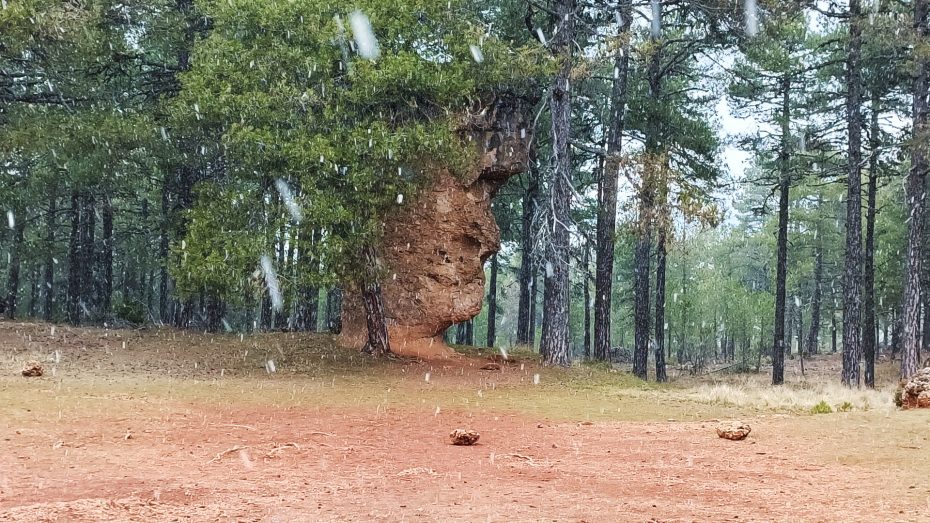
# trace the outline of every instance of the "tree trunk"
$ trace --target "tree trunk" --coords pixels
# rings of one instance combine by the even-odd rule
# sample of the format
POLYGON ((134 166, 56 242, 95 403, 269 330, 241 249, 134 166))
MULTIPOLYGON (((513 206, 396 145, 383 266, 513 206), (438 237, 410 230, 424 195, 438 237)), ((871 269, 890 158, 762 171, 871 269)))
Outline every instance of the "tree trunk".
POLYGON ((655 347, 656 381, 661 382, 667 382, 665 355, 665 298, 667 249, 666 244, 666 229, 664 225, 660 225, 657 244, 656 290, 655 307, 655 347))
POLYGON ((71 207, 70 211, 71 230, 69 240, 68 263, 67 313, 69 323, 79 325, 81 321, 81 295, 82 285, 80 224, 81 220, 81 208, 82 200, 80 191, 74 190, 71 195, 71 207))
POLYGON ((864 357, 864 382, 867 388, 874 388, 875 384, 876 334, 876 326, 874 292, 874 255, 877 185, 878 179, 880 136, 879 114, 880 100, 877 91, 873 89, 871 107, 870 140, 870 149, 867 204, 863 288, 864 300, 862 334, 862 349, 864 357))
POLYGON ((583 260, 583 267, 582 271, 583 277, 584 322, 583 349, 584 359, 591 359, 591 308, 590 285, 591 274, 590 271, 590 243, 586 241, 584 245, 583 260))
POLYGON ((366 263, 367 279, 362 286, 362 297, 365 310, 368 335, 368 340, 361 351, 379 358, 391 352, 388 334, 387 320, 383 302, 381 287, 377 279, 377 258, 374 248, 366 246, 362 253, 366 263))
MULTIPOLYGON (((901 378, 908 378, 917 373, 919 362, 919 333, 918 316, 920 304, 922 247, 925 210, 924 206, 927 172, 929 167, 926 149, 928 114, 928 96, 930 90, 930 59, 924 54, 919 54, 913 86, 913 123, 911 155, 911 169, 906 180, 906 199, 909 212, 903 307, 901 324, 903 349, 901 373, 901 378)), ((919 39, 919 45, 930 44, 930 28, 928 28, 928 14, 930 14, 930 0, 915 0, 913 26, 919 39)))
POLYGON ((808 354, 817 354, 819 350, 819 335, 821 320, 821 310, 824 263, 823 249, 819 221, 816 230, 817 240, 815 257, 814 278, 814 287, 811 302, 811 323, 807 339, 807 350, 808 354))
POLYGON ((782 79, 781 136, 781 149, 779 157, 780 170, 777 248, 776 285, 773 357, 773 385, 779 385, 784 383, 785 336, 786 304, 787 262, 790 178, 790 93, 791 83, 790 78, 786 77, 782 79))
POLYGON ((49 197, 49 209, 46 218, 46 254, 44 270, 44 281, 43 290, 45 299, 43 311, 43 318, 47 321, 51 321, 54 315, 54 305, 56 288, 54 284, 55 260, 54 253, 57 204, 57 198, 53 192, 49 197))
MULTIPOLYGON (((647 369, 650 334, 650 271, 655 199, 655 186, 656 173, 648 171, 657 169, 659 164, 659 156, 662 152, 660 108, 662 84, 661 45, 656 34, 651 34, 652 52, 648 68, 649 98, 649 123, 645 132, 645 151, 649 165, 646 168, 638 195, 639 203, 638 237, 634 252, 634 339, 633 374, 642 379, 647 379, 648 375, 647 369)), ((662 18, 662 4, 657 2, 653 5, 658 9, 653 15, 662 18)))
POLYGON ((842 383, 847 386, 860 385, 861 336, 861 298, 862 242, 861 217, 861 88, 860 67, 861 55, 860 0, 849 0, 849 41, 847 53, 847 98, 846 103, 848 134, 848 164, 847 197, 846 250, 844 274, 843 331, 843 362, 842 383))
POLYGON ((22 215, 15 221, 13 243, 11 250, 9 265, 6 307, 6 314, 8 319, 14 319, 17 310, 20 282, 21 261, 24 247, 24 233, 26 221, 26 217, 22 215))
POLYGON ((337 288, 332 288, 327 292, 326 305, 327 320, 326 325, 329 332, 333 334, 339 334, 342 328, 341 319, 342 295, 341 289, 337 288))
POLYGON ((166 174, 163 182, 161 207, 162 215, 162 225, 159 240, 159 251, 160 263, 159 270, 160 274, 159 283, 159 321, 164 323, 169 321, 169 277, 168 268, 170 261, 170 254, 169 247, 170 243, 169 230, 171 219, 170 196, 170 176, 166 174))
MULTIPOLYGON (((628 39, 625 45, 618 47, 614 61, 614 77, 611 96, 611 110, 606 148, 608 156, 604 161, 598 188, 598 198, 595 293, 594 304, 594 359, 601 361, 607 361, 611 345, 611 317, 613 286, 613 279, 619 164, 626 109, 630 46, 628 39)), ((632 19, 630 0, 623 0, 618 7, 618 14, 623 22, 619 30, 623 34, 629 32, 632 19)))
POLYGON ((550 106, 552 126, 553 167, 551 172, 548 226, 549 239, 547 247, 546 278, 541 345, 540 351, 547 365, 569 366, 571 359, 571 353, 569 329, 569 299, 570 295, 569 268, 572 180, 572 161, 570 145, 571 131, 571 93, 572 49, 575 19, 575 0, 559 0, 555 7, 557 27, 551 43, 553 51, 560 63, 559 71, 554 78, 550 93, 550 106))
POLYGON ((84 316, 91 316, 90 321, 94 321, 94 316, 98 305, 97 300, 98 292, 96 292, 98 284, 94 269, 96 258, 96 199, 92 193, 85 191, 82 200, 81 223, 81 268, 82 272, 81 281, 81 311, 84 316))
POLYGON ((838 350, 837 343, 837 336, 836 317, 835 310, 831 315, 831 351, 834 355, 838 350))
POLYGON ((486 342, 486 347, 495 347, 496 343, 497 304, 499 261, 499 254, 495 253, 491 258, 490 277, 488 295, 487 335, 486 342))
POLYGON ((530 153, 530 161, 527 186, 523 199, 521 239, 521 263, 519 275, 519 295, 517 337, 517 344, 532 346, 534 342, 535 332, 531 325, 535 324, 533 316, 535 312, 534 304, 535 300, 535 287, 534 283, 536 270, 534 245, 535 237, 533 224, 536 212, 539 189, 539 173, 536 156, 535 146, 530 153))
POLYGON ((100 260, 102 267, 102 275, 98 275, 96 280, 100 281, 100 295, 98 296, 99 310, 104 318, 108 317, 111 311, 113 286, 113 239, 114 213, 111 199, 107 196, 104 197, 102 217, 103 219, 103 227, 102 250, 100 260))

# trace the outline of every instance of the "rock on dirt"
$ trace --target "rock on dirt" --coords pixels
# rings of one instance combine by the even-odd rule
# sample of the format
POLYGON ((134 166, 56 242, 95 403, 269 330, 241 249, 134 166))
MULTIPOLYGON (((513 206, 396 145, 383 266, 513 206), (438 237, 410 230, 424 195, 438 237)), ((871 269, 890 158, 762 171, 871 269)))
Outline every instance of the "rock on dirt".
POLYGON ((729 422, 719 425, 716 429, 716 434, 721 438, 736 441, 745 439, 751 431, 751 427, 747 423, 741 422, 729 422))
POLYGON ((930 408, 930 367, 919 370, 918 373, 905 382, 899 392, 899 398, 896 398, 896 402, 904 409, 919 408, 930 408))
POLYGON ((39 377, 43 375, 44 371, 43 366, 37 361, 32 360, 26 362, 22 370, 22 376, 27 377, 39 377))
POLYGON ((458 428, 452 431, 450 435, 450 438, 453 445, 464 446, 470 446, 476 444, 480 437, 480 435, 477 431, 458 428))

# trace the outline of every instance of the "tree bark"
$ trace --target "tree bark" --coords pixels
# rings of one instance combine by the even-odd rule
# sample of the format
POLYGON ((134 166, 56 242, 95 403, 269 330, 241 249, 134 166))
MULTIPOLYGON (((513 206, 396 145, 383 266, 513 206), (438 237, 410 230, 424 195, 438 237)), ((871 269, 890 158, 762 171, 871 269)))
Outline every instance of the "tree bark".
POLYGON ((572 161, 570 145, 571 131, 571 94, 572 48, 575 20, 575 0, 559 0, 555 7, 557 28, 551 42, 552 48, 560 63, 559 71, 554 78, 550 93, 550 107, 552 126, 553 167, 551 171, 550 190, 550 214, 548 218, 548 240, 542 333, 540 351, 547 365, 569 366, 571 359, 569 324, 569 263, 572 180, 572 161))
POLYGON ((362 285, 362 297, 364 304, 368 334, 368 340, 361 351, 379 358, 391 352, 388 333, 387 322, 380 285, 377 279, 377 258, 374 248, 366 246, 362 253, 366 263, 367 275, 366 280, 362 285))
MULTIPOLYGON (((619 163, 625 119, 629 66, 629 54, 630 47, 628 38, 626 45, 618 47, 614 60, 614 77, 611 96, 611 111, 606 148, 608 156, 604 162, 598 187, 597 242, 594 310, 594 360, 607 361, 611 345, 611 319, 616 222, 619 163)), ((618 7, 622 23, 620 30, 621 34, 628 34, 632 20, 630 0, 623 0, 618 7)))
POLYGON ((787 250, 788 234, 790 179, 790 98, 791 80, 787 76, 782 79, 781 136, 781 148, 779 156, 780 179, 779 184, 779 203, 777 245, 775 312, 773 356, 773 385, 784 384, 785 332, 786 306, 787 262, 787 250))
POLYGON ((339 334, 342 329, 341 318, 342 296, 341 288, 332 288, 327 292, 326 305, 327 320, 326 325, 329 332, 333 334, 339 334))
POLYGON ((866 223, 863 288, 864 300, 862 334, 862 349, 864 357, 864 382, 866 387, 871 388, 875 387, 876 327, 874 289, 874 254, 877 188, 879 163, 880 132, 879 117, 880 100, 877 91, 873 90, 871 106, 870 139, 870 147, 866 223))
POLYGON ((814 287, 811 302, 811 323, 807 339, 807 350, 808 354, 817 354, 818 350, 821 318, 821 310, 824 263, 824 259, 822 241, 819 222, 816 230, 817 240, 815 256, 814 279, 814 287))
POLYGON ((12 320, 16 315, 19 294, 21 262, 24 246, 24 233, 26 221, 26 216, 19 216, 14 227, 13 243, 10 256, 7 289, 6 312, 7 318, 12 320))
MULTIPOLYGON (((916 72, 913 84, 913 124, 911 154, 911 169, 906 180, 906 199, 909 212, 903 307, 901 325, 903 352, 902 357, 901 378, 909 378, 918 371, 920 346, 918 316, 920 307, 922 246, 924 223, 924 208, 927 171, 930 167, 926 151, 928 135, 928 97, 930 91, 930 59, 924 53, 917 57, 916 72)), ((930 29, 927 24, 930 11, 930 0, 915 0, 913 26, 921 46, 930 43, 930 29)))
POLYGON ((849 40, 847 52, 847 98, 846 103, 848 134, 848 169, 847 192, 846 249, 844 277, 843 328, 843 360, 842 383, 847 386, 860 386, 861 336, 861 296, 862 246, 861 213, 861 73, 860 69, 861 55, 860 0, 849 0, 849 40))
MULTIPOLYGON (((642 379, 646 380, 649 374, 647 369, 650 334, 650 271, 655 199, 655 173, 647 171, 657 168, 662 148, 659 110, 662 86, 661 45, 658 40, 658 35, 652 34, 651 39, 653 49, 648 66, 649 101, 649 123, 646 130, 645 151, 650 165, 646 167, 639 191, 639 204, 638 237, 634 252, 634 339, 633 374, 642 379)), ((655 3, 659 11, 653 15, 662 18, 662 3, 655 3)))
POLYGON ((486 347, 495 347, 496 343, 497 304, 497 289, 498 281, 499 263, 498 254, 494 254, 491 258, 490 277, 489 283, 488 298, 487 332, 486 343, 486 347))
POLYGON ((46 255, 44 267, 44 283, 43 287, 44 297, 43 319, 47 321, 51 321, 54 315, 54 305, 56 289, 54 283, 55 262, 54 255, 57 205, 57 198, 53 191, 49 197, 49 208, 46 217, 46 255))
POLYGON ((666 228, 663 223, 659 229, 657 245, 655 317, 655 350, 656 378, 657 382, 667 382, 665 355, 665 309, 667 248, 666 243, 666 228))
POLYGON ((69 323, 76 325, 80 324, 81 317, 80 313, 81 287, 80 233, 81 209, 81 191, 74 190, 71 195, 70 222, 71 228, 69 240, 68 260, 67 314, 69 323))
POLYGON ((534 345, 535 329, 530 326, 536 324, 533 320, 535 296, 535 287, 534 283, 536 272, 534 244, 534 220, 536 212, 539 189, 539 171, 534 147, 530 154, 530 162, 527 187, 523 199, 521 239, 521 263, 519 275, 519 295, 517 337, 517 344, 530 346, 534 345))
POLYGON ((591 359, 591 308, 590 285, 590 243, 586 241, 584 245, 582 275, 583 273, 583 292, 584 308, 583 353, 585 359, 591 359))
POLYGON ((102 275, 98 275, 96 280, 100 281, 100 293, 98 297, 99 311, 105 319, 111 313, 113 286, 113 254, 114 250, 113 241, 114 213, 111 200, 108 196, 104 196, 103 207, 102 212, 103 224, 102 250, 100 260, 102 275))

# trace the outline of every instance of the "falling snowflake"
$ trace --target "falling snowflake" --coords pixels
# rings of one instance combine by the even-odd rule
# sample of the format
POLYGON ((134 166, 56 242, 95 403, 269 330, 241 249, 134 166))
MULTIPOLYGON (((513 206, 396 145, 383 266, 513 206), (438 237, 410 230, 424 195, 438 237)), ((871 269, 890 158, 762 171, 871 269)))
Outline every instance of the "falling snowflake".
POLYGON ((376 60, 380 55, 380 50, 378 42, 374 34, 369 17, 360 11, 354 11, 349 16, 349 20, 354 39, 360 56, 369 60, 376 60))

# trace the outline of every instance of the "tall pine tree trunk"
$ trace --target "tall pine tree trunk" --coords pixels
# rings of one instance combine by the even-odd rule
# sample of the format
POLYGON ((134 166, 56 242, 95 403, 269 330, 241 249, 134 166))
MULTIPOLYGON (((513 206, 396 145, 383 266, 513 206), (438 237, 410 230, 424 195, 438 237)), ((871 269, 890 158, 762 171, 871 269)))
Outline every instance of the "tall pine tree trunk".
POLYGON ((781 150, 779 156, 780 179, 779 184, 779 201, 777 247, 775 313, 773 356, 773 385, 784 384, 785 335, 788 233, 790 178, 790 96, 791 82, 789 77, 782 78, 781 137, 781 150))
POLYGON ((847 98, 846 102, 848 137, 848 158, 846 248, 844 276, 843 329, 843 360, 842 383, 847 386, 860 385, 861 335, 861 300, 862 242, 861 219, 861 118, 860 110, 861 100, 861 55, 860 0, 849 0, 849 40, 847 52, 847 98))
MULTIPOLYGON (((925 196, 927 172, 930 167, 926 150, 928 145, 928 96, 930 92, 930 59, 924 54, 918 54, 913 89, 913 123, 911 155, 911 169, 906 180, 906 197, 908 212, 908 230, 903 305, 901 328, 903 350, 901 372, 901 377, 909 378, 918 371, 920 345, 918 320, 921 294, 921 270, 925 196)), ((927 24, 930 13, 930 0, 915 0, 913 25, 920 45, 930 44, 930 29, 927 24)))
POLYGON ((487 347, 494 347, 496 343, 497 304, 499 261, 498 256, 500 255, 496 253, 491 257, 490 277, 488 295, 487 333, 486 344, 487 347))
POLYGON ((665 355, 665 326, 666 264, 667 260, 666 231, 665 225, 661 224, 658 232, 657 251, 655 314, 655 347, 656 381, 661 382, 667 382, 665 355))
POLYGON ((864 300, 862 334, 862 348, 864 359, 864 382, 867 388, 874 388, 875 384, 876 334, 876 327, 874 291, 874 255, 876 208, 876 203, 879 161, 880 134, 879 113, 880 102, 877 91, 873 90, 871 106, 870 139, 870 149, 867 204, 863 288, 864 300))
MULTIPOLYGON (((633 374, 644 380, 648 377, 647 365, 650 335, 650 271, 655 199, 655 185, 656 173, 651 171, 658 169, 659 156, 662 152, 660 111, 662 84, 662 45, 658 40, 658 35, 651 35, 652 51, 648 68, 649 100, 649 124, 647 125, 645 142, 646 164, 638 195, 639 205, 638 236, 634 252, 634 339, 633 374)), ((652 14, 662 20, 662 3, 655 3, 656 12, 652 14)))
MULTIPOLYGON (((601 361, 607 361, 611 345, 611 320, 615 240, 616 232, 617 197, 620 156, 624 126, 629 70, 629 38, 624 45, 618 47, 614 62, 614 77, 610 101, 611 109, 607 142, 607 155, 600 173, 601 177, 598 187, 597 242, 594 310, 594 359, 601 361)), ((623 38, 628 37, 631 21, 631 1, 625 0, 619 4, 619 15, 622 21, 620 29, 623 38)))
POLYGON ((582 268, 583 279, 584 319, 583 352, 585 359, 591 359, 591 318, 590 275, 590 246, 587 240, 584 245, 583 260, 583 270, 582 268))
POLYGON ((536 298, 532 295, 536 270, 534 244, 534 219, 536 212, 539 189, 539 172, 536 155, 536 147, 530 150, 529 168, 527 174, 527 185, 523 198, 521 225, 521 263, 519 275, 519 297, 517 327, 517 344, 533 346, 534 341, 534 333, 531 327, 532 321, 532 302, 536 298))
POLYGON ((68 260, 67 314, 69 323, 76 325, 81 323, 81 294, 82 286, 80 223, 81 225, 81 210, 82 204, 81 191, 73 190, 71 195, 70 222, 71 229, 69 239, 68 260))
POLYGON ((103 227, 102 250, 100 258, 101 270, 102 274, 98 274, 96 279, 100 281, 100 293, 98 300, 100 311, 104 318, 108 317, 111 311, 113 287, 113 255, 114 251, 113 240, 114 214, 112 203, 109 196, 104 196, 102 213, 103 223, 103 227))
POLYGON ((327 292, 326 303, 326 310, 327 318, 326 325, 329 332, 333 334, 340 334, 342 326, 341 316, 342 300, 342 291, 338 288, 332 288, 327 292))
POLYGON ((24 246, 24 233, 26 221, 26 216, 19 216, 14 226, 13 243, 9 260, 9 268, 7 286, 6 314, 8 319, 14 319, 17 310, 19 293, 21 262, 24 246))
POLYGON ((57 198, 53 191, 49 198, 49 208, 46 217, 46 236, 45 241, 46 254, 44 266, 44 280, 43 285, 44 299, 43 318, 47 321, 51 321, 54 315, 54 304, 56 289, 54 283, 54 269, 55 261, 54 252, 57 205, 57 198))
POLYGON ((572 161, 570 145, 571 131, 571 92, 572 50, 575 20, 575 0, 559 0, 555 5, 556 28, 551 45, 560 65, 550 90, 550 107, 552 126, 552 140, 553 162, 549 186, 550 192, 546 265, 546 277, 542 332, 540 352, 543 356, 545 364, 565 366, 570 365, 571 355, 569 332, 569 263, 572 181, 572 161))
POLYGON ((807 339, 807 354, 817 354, 819 341, 821 318, 822 295, 824 260, 822 241, 819 222, 818 221, 816 232, 817 240, 815 256, 814 279, 814 287, 811 302, 811 323, 807 339))

